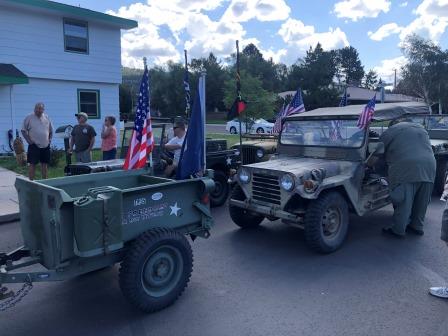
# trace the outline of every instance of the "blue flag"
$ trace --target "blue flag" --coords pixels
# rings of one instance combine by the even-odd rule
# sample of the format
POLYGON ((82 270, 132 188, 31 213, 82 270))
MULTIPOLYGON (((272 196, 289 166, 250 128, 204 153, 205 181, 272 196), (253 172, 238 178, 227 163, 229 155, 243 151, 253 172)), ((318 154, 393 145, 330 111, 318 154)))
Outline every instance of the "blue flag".
POLYGON ((187 179, 193 176, 200 176, 204 171, 204 123, 201 108, 200 85, 199 85, 194 102, 193 103, 191 117, 188 126, 187 133, 182 148, 176 175, 176 179, 187 179))

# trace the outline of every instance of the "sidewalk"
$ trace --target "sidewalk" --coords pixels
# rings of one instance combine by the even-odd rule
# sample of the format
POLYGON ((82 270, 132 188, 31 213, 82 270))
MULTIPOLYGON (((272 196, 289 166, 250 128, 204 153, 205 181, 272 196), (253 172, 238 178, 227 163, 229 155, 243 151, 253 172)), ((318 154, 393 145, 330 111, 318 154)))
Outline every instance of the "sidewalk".
POLYGON ((0 224, 7 222, 14 221, 19 219, 19 211, 18 198, 17 193, 15 189, 14 184, 17 174, 4 168, 0 167, 0 224))

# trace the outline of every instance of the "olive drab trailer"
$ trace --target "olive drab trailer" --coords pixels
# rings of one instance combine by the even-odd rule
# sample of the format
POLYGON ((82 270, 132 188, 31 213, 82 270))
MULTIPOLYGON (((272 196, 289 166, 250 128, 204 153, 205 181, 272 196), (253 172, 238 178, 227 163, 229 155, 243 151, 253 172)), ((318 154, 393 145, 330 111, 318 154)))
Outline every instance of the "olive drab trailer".
POLYGON ((143 311, 150 312, 161 309, 174 302, 187 286, 192 270, 192 250, 184 235, 207 238, 213 222, 209 207, 209 193, 214 187, 213 181, 208 177, 179 181, 151 176, 146 170, 117 171, 52 179, 34 182, 18 176, 15 185, 18 192, 21 217, 20 222, 24 246, 15 251, 0 254, 0 297, 7 300, 0 304, 0 309, 13 305, 22 298, 33 282, 64 280, 121 262, 119 281, 123 293, 129 301, 143 311), (24 283, 24 287, 15 294, 1 286, 8 283, 24 283), (34 265, 32 270, 22 268, 34 265))

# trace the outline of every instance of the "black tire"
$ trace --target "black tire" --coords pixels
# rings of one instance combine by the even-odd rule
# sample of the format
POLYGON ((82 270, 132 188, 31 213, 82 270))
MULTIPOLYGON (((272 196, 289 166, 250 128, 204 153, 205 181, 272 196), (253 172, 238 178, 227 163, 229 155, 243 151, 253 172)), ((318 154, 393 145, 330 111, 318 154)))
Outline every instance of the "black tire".
POLYGON ((260 128, 257 128, 256 133, 259 134, 263 134, 264 133, 264 129, 262 127, 258 127, 260 128))
POLYGON ((438 159, 437 161, 436 172, 436 176, 435 178, 433 191, 434 195, 440 196, 443 192, 446 178, 446 174, 448 166, 448 160, 442 159, 438 159))
POLYGON ((305 238, 308 246, 315 251, 322 253, 330 253, 336 250, 341 246, 345 239, 347 234, 349 221, 348 206, 344 197, 339 192, 327 192, 320 195, 318 199, 311 201, 305 215, 304 224, 305 238), (331 216, 335 222, 330 221, 331 216))
POLYGON ((229 131, 230 131, 231 134, 237 134, 237 132, 236 128, 232 126, 229 131))
POLYGON ((133 242, 121 264, 119 275, 119 283, 123 294, 128 301, 140 310, 149 313, 160 310, 174 303, 186 288, 191 276, 193 264, 193 257, 190 245, 183 235, 175 231, 168 229, 157 228, 146 231, 133 242))
MULTIPOLYGON (((229 210, 230 216, 234 223, 238 226, 245 229, 248 228, 253 228, 259 226, 262 221, 266 218, 263 216, 235 206, 229 205, 229 210)), ((231 193, 231 199, 242 201, 246 200, 245 199, 245 195, 243 191, 239 185, 235 185, 231 193)))
POLYGON ((219 170, 214 170, 214 177, 213 179, 215 183, 215 188, 210 194, 210 205, 213 207, 221 206, 225 203, 229 195, 230 188, 229 187, 227 175, 223 171, 219 170))

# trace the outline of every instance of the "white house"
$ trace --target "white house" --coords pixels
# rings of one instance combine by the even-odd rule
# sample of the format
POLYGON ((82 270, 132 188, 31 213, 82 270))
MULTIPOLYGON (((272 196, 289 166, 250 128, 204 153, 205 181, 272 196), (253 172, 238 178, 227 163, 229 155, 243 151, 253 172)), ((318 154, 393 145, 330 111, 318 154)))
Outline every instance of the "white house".
MULTIPOLYGON (((89 114, 89 122, 99 133, 105 116, 112 115, 116 117, 119 125, 119 85, 122 81, 121 68, 121 29, 131 29, 137 27, 137 22, 81 8, 45 0, 0 0, 0 153, 6 153, 10 151, 8 139, 8 130, 20 130, 24 117, 33 111, 36 102, 43 102, 55 128, 64 125, 77 123, 74 114, 81 111, 89 114)), ((62 147, 62 139, 55 139, 55 144, 62 147)), ((96 144, 98 147, 101 139, 98 135, 96 144)))

